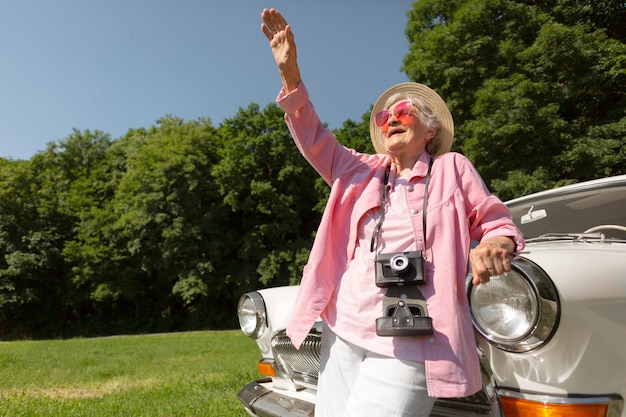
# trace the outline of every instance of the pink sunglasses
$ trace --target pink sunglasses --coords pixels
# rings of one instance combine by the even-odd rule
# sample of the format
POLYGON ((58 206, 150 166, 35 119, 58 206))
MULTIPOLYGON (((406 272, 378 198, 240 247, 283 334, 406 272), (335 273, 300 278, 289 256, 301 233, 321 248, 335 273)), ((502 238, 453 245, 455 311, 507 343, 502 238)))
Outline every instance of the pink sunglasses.
POLYGON ((388 130, 388 125, 389 119, 392 115, 402 123, 411 115, 412 105, 411 100, 406 100, 401 102, 397 104, 392 112, 386 109, 379 112, 375 115, 375 124, 380 127, 384 130, 388 130))

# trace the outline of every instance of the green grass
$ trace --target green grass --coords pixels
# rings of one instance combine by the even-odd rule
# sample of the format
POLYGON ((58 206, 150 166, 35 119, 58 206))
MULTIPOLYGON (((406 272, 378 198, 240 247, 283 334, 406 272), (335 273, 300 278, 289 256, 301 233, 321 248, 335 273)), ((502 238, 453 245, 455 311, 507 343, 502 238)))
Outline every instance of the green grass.
POLYGON ((256 369, 259 352, 254 342, 239 331, 197 332, 138 336, 50 341, 21 341, 0 343, 0 416, 148 416, 152 417, 181 416, 247 416, 236 397, 239 389, 258 376, 256 369))

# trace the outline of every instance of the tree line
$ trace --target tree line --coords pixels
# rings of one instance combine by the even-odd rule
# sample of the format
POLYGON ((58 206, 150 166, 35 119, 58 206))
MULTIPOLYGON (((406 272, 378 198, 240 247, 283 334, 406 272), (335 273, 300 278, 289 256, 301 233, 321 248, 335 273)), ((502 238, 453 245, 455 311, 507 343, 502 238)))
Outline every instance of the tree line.
MULTIPOLYGON (((209 118, 188 121, 165 115, 153 127, 130 130, 117 140, 100 131, 76 130, 26 161, 0 160, 0 338, 89 336, 118 333, 233 328, 236 324, 235 305, 242 292, 261 287, 298 283, 329 189, 294 147, 280 110, 273 102, 263 108, 253 103, 215 127, 209 118)), ((410 79, 430 85, 447 100, 456 121, 456 136, 453 150, 469 156, 493 192, 506 199, 568 183, 625 173, 626 162, 626 90, 625 3, 618 1, 571 1, 420 0, 409 9, 406 33, 411 46, 401 66, 410 79)), ((348 120, 335 132, 341 143, 364 152, 373 152, 369 137, 369 111, 365 102, 362 120, 348 120)))

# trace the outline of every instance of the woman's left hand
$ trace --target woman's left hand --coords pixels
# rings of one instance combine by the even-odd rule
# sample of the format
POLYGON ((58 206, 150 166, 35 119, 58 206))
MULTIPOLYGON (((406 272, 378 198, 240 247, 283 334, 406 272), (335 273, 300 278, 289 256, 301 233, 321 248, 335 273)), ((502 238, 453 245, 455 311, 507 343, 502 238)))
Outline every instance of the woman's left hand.
POLYGON ((489 282, 491 276, 501 275, 510 272, 511 269, 510 258, 516 247, 515 242, 510 237, 494 237, 482 240, 470 253, 470 262, 472 270, 472 283, 476 285, 489 282))

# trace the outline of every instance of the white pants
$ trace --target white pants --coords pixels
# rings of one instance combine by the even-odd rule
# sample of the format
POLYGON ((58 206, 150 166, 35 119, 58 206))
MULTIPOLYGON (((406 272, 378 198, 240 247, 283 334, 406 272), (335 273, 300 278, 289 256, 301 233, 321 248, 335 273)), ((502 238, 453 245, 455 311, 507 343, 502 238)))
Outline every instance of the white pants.
POLYGON ((424 363, 419 362, 405 361, 376 354, 362 349, 338 337, 325 326, 322 333, 321 358, 321 369, 318 384, 315 417, 428 417, 436 399, 428 396, 426 387, 424 363))

